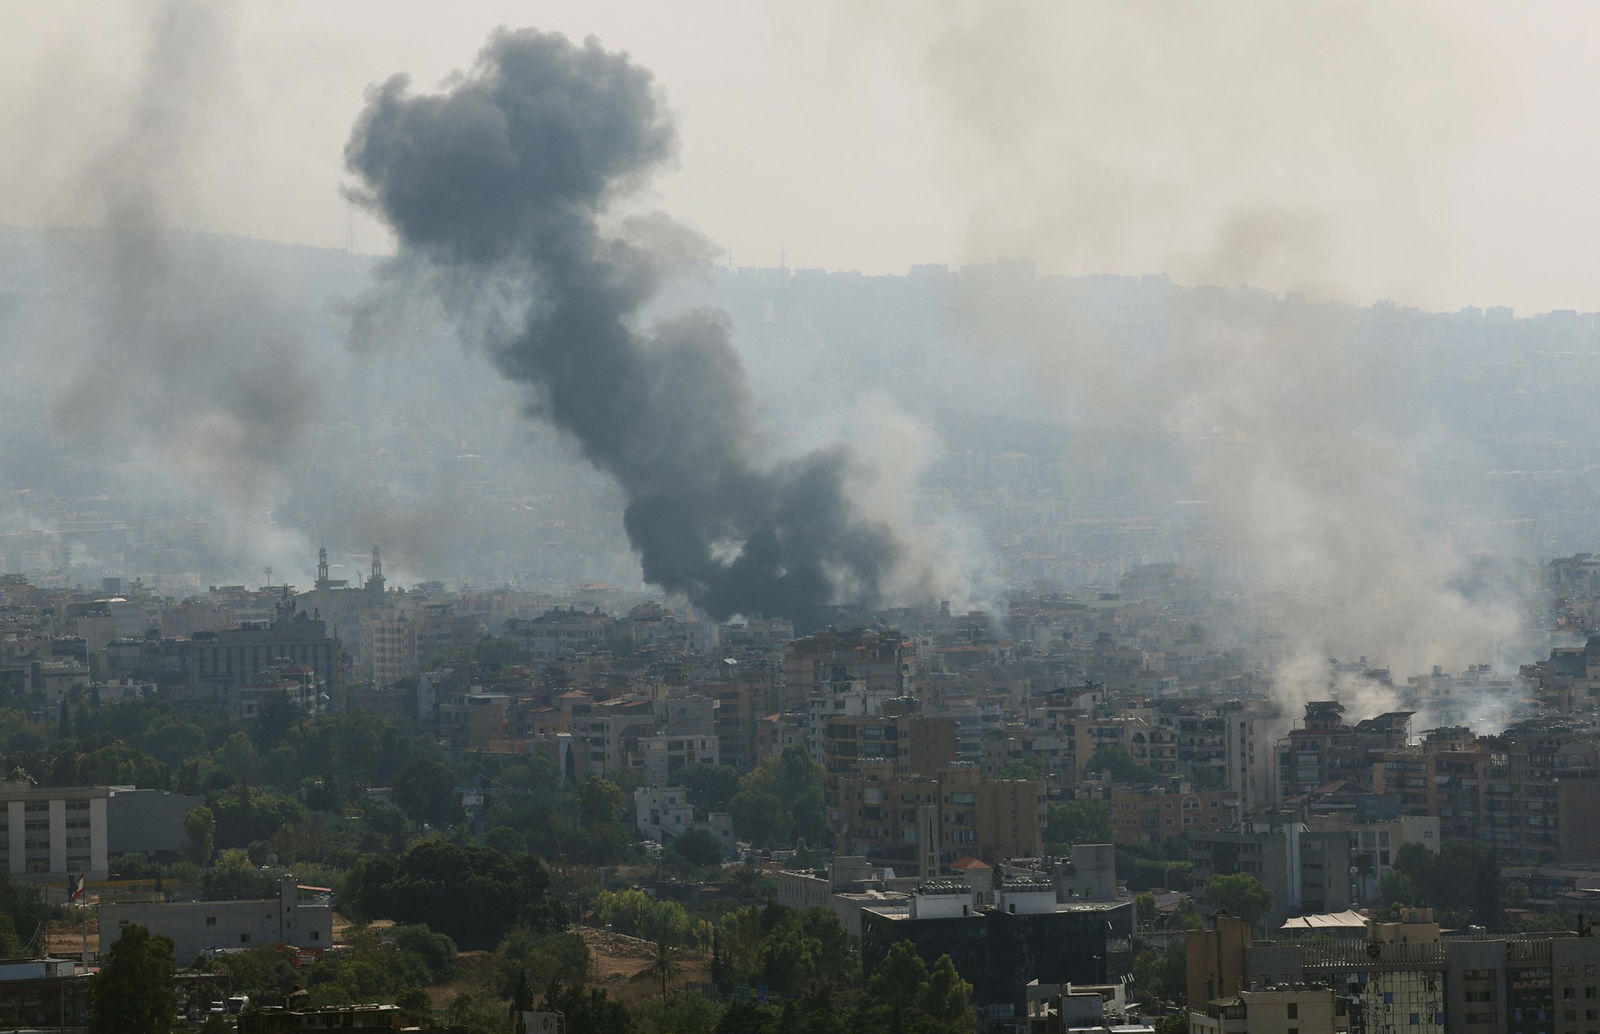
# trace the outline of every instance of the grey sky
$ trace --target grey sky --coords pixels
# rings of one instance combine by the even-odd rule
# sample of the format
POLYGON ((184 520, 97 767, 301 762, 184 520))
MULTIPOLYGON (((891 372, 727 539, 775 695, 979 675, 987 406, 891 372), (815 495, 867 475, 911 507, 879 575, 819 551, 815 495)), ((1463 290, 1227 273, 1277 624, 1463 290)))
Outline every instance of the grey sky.
MULTIPOLYGON (((169 220, 182 226, 338 248, 346 237, 341 150, 368 85, 407 71, 420 91, 469 63, 494 25, 532 26, 597 37, 655 71, 681 127, 681 160, 658 184, 659 206, 730 248, 738 262, 902 272, 912 263, 1035 257, 1046 272, 1170 272, 1184 280, 1256 282, 1366 300, 1381 296, 1431 307, 1508 304, 1527 310, 1600 307, 1595 257, 1600 234, 1600 149, 1591 115, 1600 92, 1600 9, 1584 3, 1345 4, 947 3, 551 2, 256 1, 229 5, 228 71, 199 103, 209 109, 166 203, 169 220)), ((0 220, 20 224, 88 223, 72 186, 129 109, 155 3, 0 1, 0 118, 9 159, 0 172, 0 220)), ((356 230, 364 251, 388 247, 375 224, 362 218, 356 230)))

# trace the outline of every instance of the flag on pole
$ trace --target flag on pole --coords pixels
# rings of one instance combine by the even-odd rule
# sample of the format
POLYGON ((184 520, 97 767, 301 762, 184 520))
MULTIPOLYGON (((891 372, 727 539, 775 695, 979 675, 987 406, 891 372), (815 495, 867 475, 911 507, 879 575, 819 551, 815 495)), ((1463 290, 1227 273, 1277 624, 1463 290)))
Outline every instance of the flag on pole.
POLYGON ((67 883, 69 904, 80 901, 84 895, 86 887, 86 873, 68 873, 67 883))

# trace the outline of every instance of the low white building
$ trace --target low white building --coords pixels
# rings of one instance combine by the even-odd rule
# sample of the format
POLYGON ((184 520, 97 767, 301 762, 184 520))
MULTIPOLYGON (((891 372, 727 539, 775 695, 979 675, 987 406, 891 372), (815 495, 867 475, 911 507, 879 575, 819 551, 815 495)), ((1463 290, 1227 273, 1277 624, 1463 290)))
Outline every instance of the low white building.
POLYGON ((136 924, 173 940, 178 964, 185 965, 203 951, 223 949, 247 949, 262 945, 288 945, 298 948, 326 948, 332 944, 332 909, 326 888, 300 887, 291 875, 281 880, 277 899, 233 901, 101 903, 98 910, 102 941, 109 945, 121 927, 136 924))
POLYGON ((721 846, 724 858, 734 858, 737 852, 730 813, 711 812, 705 820, 697 820, 693 806, 688 802, 688 790, 683 787, 645 787, 634 790, 636 828, 643 839, 652 840, 664 845, 693 830, 703 830, 711 834, 721 846))

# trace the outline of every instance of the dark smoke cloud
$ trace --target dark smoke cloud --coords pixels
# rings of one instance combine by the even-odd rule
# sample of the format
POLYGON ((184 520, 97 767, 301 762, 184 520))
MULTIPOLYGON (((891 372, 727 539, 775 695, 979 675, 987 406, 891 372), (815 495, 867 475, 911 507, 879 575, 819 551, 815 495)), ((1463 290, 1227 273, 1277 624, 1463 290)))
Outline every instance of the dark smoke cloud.
POLYGON ((589 40, 581 47, 556 34, 500 30, 491 37, 473 70, 437 95, 411 96, 404 76, 375 89, 346 149, 346 165, 366 183, 355 199, 393 226, 401 249, 391 274, 396 284, 427 283, 466 336, 486 345, 503 375, 527 387, 530 411, 573 436, 588 460, 614 477, 626 493, 625 527, 649 581, 686 596, 715 616, 762 613, 815 622, 830 602, 873 600, 901 551, 886 526, 862 519, 845 496, 850 455, 837 449, 771 464, 754 454, 755 429, 745 377, 721 313, 697 310, 640 330, 639 317, 666 275, 702 250, 695 236, 660 217, 617 221, 613 210, 675 153, 675 136, 650 73, 589 40))

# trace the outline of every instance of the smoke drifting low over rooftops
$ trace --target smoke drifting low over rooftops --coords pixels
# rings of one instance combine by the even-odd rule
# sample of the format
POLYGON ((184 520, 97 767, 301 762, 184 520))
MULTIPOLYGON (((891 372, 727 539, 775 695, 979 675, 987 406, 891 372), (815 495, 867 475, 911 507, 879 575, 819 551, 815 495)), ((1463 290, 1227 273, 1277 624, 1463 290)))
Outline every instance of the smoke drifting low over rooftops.
POLYGON ((438 94, 411 95, 406 77, 395 77, 373 92, 346 148, 346 164, 365 184, 351 196, 394 227, 400 252, 387 273, 391 289, 425 287, 436 296, 463 336, 487 349, 502 375, 526 387, 528 411, 570 435, 590 462, 613 477, 626 494, 625 526, 648 581, 684 595, 716 617, 758 613, 814 623, 831 603, 875 601, 903 551, 888 527, 862 517, 846 496, 853 457, 841 448, 778 461, 763 455, 745 377, 721 312, 692 310, 644 327, 641 314, 669 275, 706 254, 700 238, 660 216, 622 217, 618 211, 675 153, 675 135, 651 74, 620 54, 539 31, 497 31, 472 69, 438 94))

